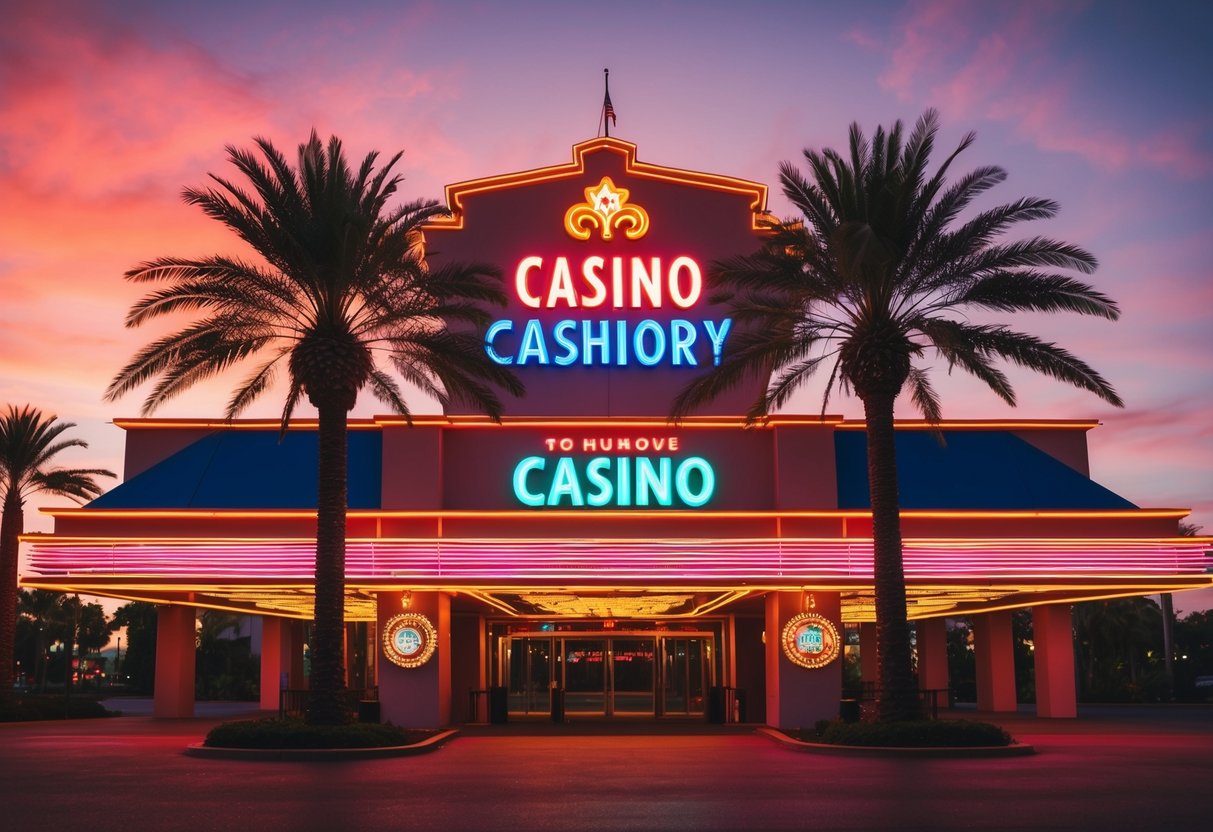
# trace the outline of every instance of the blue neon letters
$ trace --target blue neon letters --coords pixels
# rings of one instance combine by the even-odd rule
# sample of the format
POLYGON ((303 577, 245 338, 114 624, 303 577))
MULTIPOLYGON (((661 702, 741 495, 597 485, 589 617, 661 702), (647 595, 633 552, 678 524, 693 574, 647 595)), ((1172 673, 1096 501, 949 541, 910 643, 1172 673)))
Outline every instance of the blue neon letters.
POLYGON ((496 321, 486 330, 485 347, 487 355, 498 364, 524 366, 529 364, 566 366, 574 364, 628 366, 633 360, 644 366, 653 366, 665 362, 675 366, 697 366, 699 362, 694 353, 694 348, 701 335, 711 346, 713 365, 719 364, 724 343, 731 329, 733 319, 725 318, 719 321, 703 320, 698 327, 687 319, 674 319, 667 322, 645 319, 633 325, 627 320, 582 320, 562 319, 547 329, 539 319, 529 319, 524 322, 512 348, 506 348, 507 338, 515 332, 515 321, 506 319, 496 321))

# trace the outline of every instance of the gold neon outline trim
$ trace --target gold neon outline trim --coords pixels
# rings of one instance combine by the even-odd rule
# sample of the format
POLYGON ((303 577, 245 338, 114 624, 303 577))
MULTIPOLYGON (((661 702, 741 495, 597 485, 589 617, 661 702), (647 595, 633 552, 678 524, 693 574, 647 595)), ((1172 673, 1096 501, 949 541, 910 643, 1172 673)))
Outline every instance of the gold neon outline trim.
MULTIPOLYGON (((757 421, 749 421, 743 416, 690 416, 674 421, 660 415, 611 419, 600 417, 565 417, 503 416, 499 422, 482 415, 419 414, 412 417, 411 425, 420 427, 437 426, 446 428, 487 427, 497 428, 522 427, 649 427, 677 430, 689 428, 726 428, 763 429, 772 427, 830 425, 839 430, 862 430, 866 428, 865 420, 846 419, 838 415, 776 415, 757 421)), ((944 420, 933 424, 924 420, 900 419, 895 421, 895 428, 906 430, 1027 430, 1042 429, 1065 430, 1089 430, 1104 425, 1099 420, 1039 419, 944 420)), ((112 420, 113 425, 125 430, 164 429, 257 430, 280 429, 280 421, 276 419, 227 420, 204 418, 154 418, 120 417, 112 420)), ((387 414, 349 419, 349 428, 353 430, 372 430, 380 427, 409 425, 410 421, 403 416, 387 414)), ((292 419, 289 430, 318 430, 318 419, 292 419)))
MULTIPOLYGON (((1022 420, 1008 419, 977 420, 949 419, 933 423, 920 419, 895 419, 894 423, 895 429, 910 430, 979 430, 988 429, 1011 430, 1049 429, 1058 430, 1078 430, 1085 431, 1100 427, 1103 423, 1097 420, 1057 419, 1026 419, 1022 420)), ((836 425, 838 430, 866 430, 866 420, 845 419, 836 425)))
MULTIPOLYGON (((833 425, 843 423, 843 417, 836 415, 812 416, 798 415, 774 416, 756 423, 748 423, 744 416, 689 416, 674 422, 667 417, 658 415, 611 419, 603 417, 561 417, 503 416, 499 422, 483 415, 455 415, 426 414, 412 416, 411 425, 417 427, 437 426, 443 428, 578 427, 648 427, 672 430, 708 428, 753 429, 791 425, 833 425)), ((112 419, 112 424, 124 430, 158 429, 255 430, 280 429, 280 421, 267 419, 226 420, 201 418, 132 418, 112 419)), ((363 430, 386 426, 407 426, 411 422, 402 415, 387 414, 349 420, 349 428, 363 430)), ((317 419, 294 419, 291 424, 290 430, 317 430, 317 419)))
POLYGON ((748 196, 751 214, 751 230, 764 232, 769 230, 770 215, 765 209, 768 190, 764 184, 727 176, 661 166, 637 161, 635 144, 611 137, 599 137, 572 145, 572 162, 459 182, 447 185, 444 196, 451 215, 431 221, 424 226, 423 231, 459 230, 464 227, 467 197, 584 175, 586 154, 601 149, 623 156, 625 173, 634 177, 693 186, 705 189, 748 196))

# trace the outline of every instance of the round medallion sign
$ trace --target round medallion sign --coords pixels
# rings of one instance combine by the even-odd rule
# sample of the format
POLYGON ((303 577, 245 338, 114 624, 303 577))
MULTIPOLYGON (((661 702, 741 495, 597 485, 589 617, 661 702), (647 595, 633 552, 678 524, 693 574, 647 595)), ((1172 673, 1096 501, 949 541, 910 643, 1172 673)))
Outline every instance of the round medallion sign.
POLYGON ((841 640, 836 626, 828 619, 818 613, 803 613, 790 618, 782 632, 781 641, 784 654, 788 660, 799 666, 812 669, 824 667, 836 659, 841 652, 841 640))
POLYGON ((424 665, 433 655, 436 645, 436 630, 426 616, 419 613, 403 613, 390 618, 383 629, 383 649, 385 657, 396 665, 406 668, 415 668, 424 665))

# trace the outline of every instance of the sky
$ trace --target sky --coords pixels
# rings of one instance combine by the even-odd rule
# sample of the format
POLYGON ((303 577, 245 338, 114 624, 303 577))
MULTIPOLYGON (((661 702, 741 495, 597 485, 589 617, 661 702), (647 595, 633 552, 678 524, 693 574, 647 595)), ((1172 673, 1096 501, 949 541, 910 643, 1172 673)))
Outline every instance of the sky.
MULTIPOLYGON (((851 121, 868 131, 937 108, 943 121, 937 158, 974 130, 978 139, 952 170, 1000 164, 1010 175, 978 208, 1030 195, 1056 199, 1062 212, 1026 229, 1080 244, 1101 261, 1090 282, 1122 305, 1120 322, 1074 316, 1018 317, 1009 322, 1075 351, 1110 379, 1127 404, 1119 410, 1082 391, 1012 370, 1020 405, 1013 411, 977 382, 936 372, 946 417, 1092 418, 1103 423, 1089 434, 1093 478, 1141 506, 1192 508, 1192 522, 1213 531, 1213 132, 1213 3, 923 0, 919 2, 465 2, 228 2, 8 0, 0 34, 0 403, 32 404, 73 424, 90 449, 63 454, 62 464, 122 470, 123 433, 110 421, 139 414, 139 394, 108 403, 102 396, 109 379, 156 330, 125 330, 122 319, 141 290, 121 279, 124 271, 152 257, 238 251, 230 232, 181 201, 181 190, 228 171, 223 149, 263 135, 290 152, 314 130, 342 137, 351 156, 404 150, 405 197, 440 199, 451 182, 569 161, 571 144, 597 135, 604 67, 610 67, 617 136, 635 143, 642 161, 752 179, 772 185, 771 210, 786 218, 792 212, 776 186, 780 161, 801 162, 803 148, 844 147, 851 121)), ((195 389, 156 413, 165 416, 217 417, 242 372, 195 389)), ((63 503, 37 498, 27 510, 27 531, 50 531, 53 523, 35 509, 63 503)), ((1213 608, 1213 589, 1176 596, 1178 610, 1213 608)), ((271 390, 246 415, 277 416, 282 398, 271 390)), ((828 411, 859 418, 858 401, 834 399, 828 411)), ((809 390, 796 409, 820 411, 819 391, 809 390)), ((381 412, 368 395, 355 415, 381 412)), ((918 415, 900 402, 898 416, 918 415)))

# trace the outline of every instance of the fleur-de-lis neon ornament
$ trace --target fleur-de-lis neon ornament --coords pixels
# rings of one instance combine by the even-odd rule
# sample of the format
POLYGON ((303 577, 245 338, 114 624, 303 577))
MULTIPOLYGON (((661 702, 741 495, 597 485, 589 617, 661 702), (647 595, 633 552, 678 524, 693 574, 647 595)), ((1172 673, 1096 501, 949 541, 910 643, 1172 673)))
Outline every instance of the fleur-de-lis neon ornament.
POLYGON ((637 205, 628 204, 629 190, 616 187, 610 177, 604 177, 599 184, 585 189, 586 201, 571 206, 565 214, 565 228, 571 236, 579 240, 588 240, 594 229, 598 229, 603 240, 612 240, 615 231, 621 230, 626 238, 634 240, 642 237, 648 232, 649 220, 647 212, 637 205))

